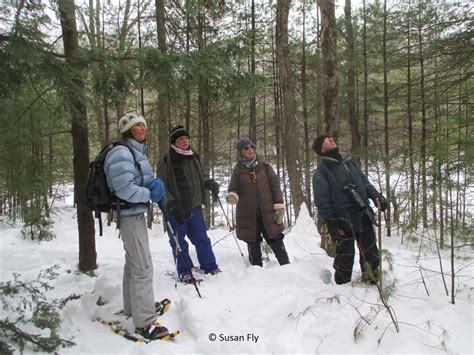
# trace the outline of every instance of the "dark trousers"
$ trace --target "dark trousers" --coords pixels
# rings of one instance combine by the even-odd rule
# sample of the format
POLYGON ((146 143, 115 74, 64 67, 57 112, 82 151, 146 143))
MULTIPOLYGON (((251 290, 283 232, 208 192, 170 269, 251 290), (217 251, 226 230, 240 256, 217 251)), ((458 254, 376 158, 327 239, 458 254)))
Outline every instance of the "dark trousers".
POLYGON ((207 273, 211 272, 217 269, 218 267, 215 256, 212 249, 211 242, 206 231, 206 226, 202 212, 202 208, 199 206, 193 209, 192 217, 184 222, 184 223, 178 226, 170 212, 166 217, 170 222, 173 228, 178 234, 178 240, 182 255, 180 255, 176 247, 176 242, 173 234, 168 230, 169 241, 177 267, 177 271, 180 277, 186 275, 192 268, 194 266, 189 254, 188 248, 188 244, 185 238, 187 236, 196 249, 197 258, 201 268, 207 273))
POLYGON ((289 258, 283 242, 284 235, 283 233, 276 237, 270 239, 266 230, 264 226, 263 220, 260 209, 257 209, 256 232, 256 242, 247 242, 250 263, 253 265, 263 266, 262 257, 261 244, 262 236, 269 245, 274 253, 280 265, 289 264, 289 258))
POLYGON ((363 231, 350 234, 343 237, 334 239, 336 246, 336 253, 333 264, 335 271, 335 280, 336 284, 342 284, 350 282, 351 278, 355 255, 354 239, 356 242, 360 253, 359 261, 362 272, 362 280, 376 280, 379 261, 379 251, 377 247, 376 235, 371 223, 366 217, 363 217, 363 231))

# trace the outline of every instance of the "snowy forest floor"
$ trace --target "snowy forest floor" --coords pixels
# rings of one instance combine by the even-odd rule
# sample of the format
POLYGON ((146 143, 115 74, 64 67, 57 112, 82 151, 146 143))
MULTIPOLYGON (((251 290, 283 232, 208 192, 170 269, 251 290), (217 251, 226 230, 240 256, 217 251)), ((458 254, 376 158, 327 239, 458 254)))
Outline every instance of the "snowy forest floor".
MULTIPOLYGON (((58 350, 62 354, 73 353, 335 353, 425 354, 431 353, 474 354, 473 326, 474 266, 471 251, 456 250, 455 267, 455 305, 451 304, 451 296, 446 293, 435 244, 430 242, 401 244, 401 236, 383 237, 383 247, 391 254, 391 262, 384 261, 384 286, 389 294, 388 301, 400 329, 399 334, 380 299, 377 288, 363 285, 359 282, 360 270, 356 255, 352 284, 339 286, 334 283, 332 261, 320 247, 320 237, 307 210, 303 208, 297 222, 287 233, 284 241, 292 264, 280 267, 272 254, 262 268, 249 266, 242 258, 233 236, 224 226, 208 231, 222 273, 214 276, 202 275, 204 281, 198 286, 203 298, 199 298, 193 285, 177 284, 168 274, 175 268, 167 236, 160 221, 148 232, 154 265, 154 288, 156 301, 167 297, 173 301, 170 309, 159 321, 171 330, 179 329, 182 333, 173 341, 158 341, 147 344, 133 343, 111 332, 109 328, 90 320, 97 316, 107 319, 121 319, 127 328, 133 331, 133 322, 113 315, 122 305, 122 278, 124 255, 122 244, 114 225, 104 228, 104 236, 96 238, 98 269, 91 275, 78 272, 78 237, 71 195, 64 200, 55 202, 54 231, 56 239, 40 243, 23 238, 19 229, 0 222, 0 283, 14 279, 14 273, 19 274, 18 280, 26 281, 36 279, 41 271, 54 266, 58 275, 47 282, 53 288, 45 293, 47 300, 64 299, 74 294, 78 297, 67 302, 60 312, 62 322, 59 335, 74 342, 74 346, 58 350)), ((449 250, 442 250, 441 259, 448 292, 451 288, 449 250)), ((40 330, 29 323, 22 328, 31 333, 47 333, 47 329, 40 330)), ((2 308, 0 318, 14 320, 16 314, 2 308)), ((247 254, 245 243, 239 242, 246 258, 247 254)), ((196 264, 194 248, 190 245, 191 255, 196 264)))

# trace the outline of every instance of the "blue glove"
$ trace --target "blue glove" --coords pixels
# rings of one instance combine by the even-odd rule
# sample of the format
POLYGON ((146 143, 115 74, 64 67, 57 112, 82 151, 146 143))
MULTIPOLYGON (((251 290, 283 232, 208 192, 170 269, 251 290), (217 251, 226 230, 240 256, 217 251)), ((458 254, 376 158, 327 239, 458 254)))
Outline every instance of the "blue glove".
POLYGON ((153 190, 156 186, 163 185, 162 181, 160 180, 162 179, 157 178, 153 178, 150 182, 148 186, 149 191, 150 190, 153 190))
POLYGON ((153 202, 158 203, 166 204, 167 198, 165 190, 164 185, 160 179, 154 179, 150 185, 149 187, 151 188, 150 193, 150 198, 153 202))

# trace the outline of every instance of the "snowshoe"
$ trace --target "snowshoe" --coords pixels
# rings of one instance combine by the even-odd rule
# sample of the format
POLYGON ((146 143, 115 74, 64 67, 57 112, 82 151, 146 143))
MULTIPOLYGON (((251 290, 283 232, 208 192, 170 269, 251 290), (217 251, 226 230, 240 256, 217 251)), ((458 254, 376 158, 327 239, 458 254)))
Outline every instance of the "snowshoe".
MULTIPOLYGON (((155 312, 157 316, 161 316, 168 311, 171 305, 171 300, 167 298, 164 299, 158 302, 155 302, 155 312)), ((114 313, 114 315, 124 315, 124 311, 123 309, 114 313)))
MULTIPOLYGON (((171 271, 167 271, 166 275, 172 277, 172 279, 178 282, 186 284, 193 284, 191 276, 189 274, 179 275, 179 277, 176 273, 176 272, 171 271)), ((202 278, 198 277, 193 273, 194 278, 197 284, 200 284, 203 280, 202 278)))
POLYGON ((143 338, 151 340, 165 340, 170 338, 170 333, 169 333, 167 328, 161 325, 160 324, 156 319, 152 324, 147 327, 141 328, 136 328, 135 332, 140 335, 144 337, 143 338))
MULTIPOLYGON (((185 275, 180 275, 178 279, 179 281, 180 282, 186 284, 193 284, 193 280, 190 274, 183 274, 185 275)), ((202 282, 204 280, 201 278, 196 278, 193 274, 195 282, 198 283, 202 282)))
POLYGON ((121 336, 127 340, 139 343, 146 344, 154 340, 171 340, 181 333, 177 330, 173 332, 169 332, 166 327, 161 326, 158 321, 153 322, 150 326, 143 328, 136 328, 135 335, 129 332, 122 322, 118 320, 114 320, 108 321, 103 319, 99 317, 95 317, 91 321, 98 322, 106 326, 109 326, 114 333, 121 336))

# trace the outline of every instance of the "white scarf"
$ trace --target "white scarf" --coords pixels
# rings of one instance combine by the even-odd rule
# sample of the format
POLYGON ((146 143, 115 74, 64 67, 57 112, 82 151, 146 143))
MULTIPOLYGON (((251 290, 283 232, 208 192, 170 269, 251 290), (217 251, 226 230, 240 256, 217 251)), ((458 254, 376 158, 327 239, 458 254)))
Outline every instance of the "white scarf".
POLYGON ((171 146, 176 153, 183 155, 189 156, 193 155, 193 150, 192 152, 191 148, 184 150, 172 144, 171 146))

